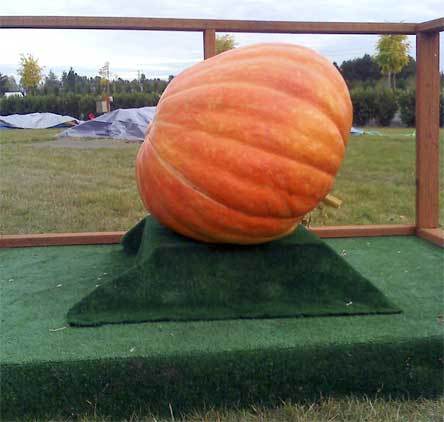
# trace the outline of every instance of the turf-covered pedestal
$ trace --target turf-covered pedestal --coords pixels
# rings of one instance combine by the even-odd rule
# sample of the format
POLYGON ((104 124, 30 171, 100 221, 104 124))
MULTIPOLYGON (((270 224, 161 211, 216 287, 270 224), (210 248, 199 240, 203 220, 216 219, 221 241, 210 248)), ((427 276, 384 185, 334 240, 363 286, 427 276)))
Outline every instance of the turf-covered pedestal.
POLYGON ((109 415, 110 420, 127 418, 133 413, 149 409, 170 414, 170 405, 176 416, 182 411, 211 406, 277 404, 284 400, 310 400, 328 395, 358 394, 398 397, 432 397, 443 393, 443 281, 442 274, 443 250, 415 237, 402 236, 374 238, 328 239, 322 240, 373 284, 404 312, 395 314, 299 318, 237 319, 201 321, 155 322, 128 324, 106 324, 101 326, 80 328, 67 325, 65 312, 114 275, 122 273, 129 263, 136 264, 136 256, 121 254, 121 245, 103 245, 0 249, 0 310, 1 316, 0 347, 0 420, 34 418, 65 419, 79 413, 109 415))
POLYGON ((262 245, 211 245, 191 240, 175 233, 156 222, 153 218, 147 217, 126 234, 122 243, 126 254, 130 257, 128 267, 110 281, 99 286, 71 309, 67 317, 70 324, 80 326, 96 325, 113 323, 178 320, 207 320, 241 318, 264 318, 395 313, 400 311, 382 293, 318 237, 300 225, 291 236, 262 245), (130 260, 136 254, 135 262, 130 260))

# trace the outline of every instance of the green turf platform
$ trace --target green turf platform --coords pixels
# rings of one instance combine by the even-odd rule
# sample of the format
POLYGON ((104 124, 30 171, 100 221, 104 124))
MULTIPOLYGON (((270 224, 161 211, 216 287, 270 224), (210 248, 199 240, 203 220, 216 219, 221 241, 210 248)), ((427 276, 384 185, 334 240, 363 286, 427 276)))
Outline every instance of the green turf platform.
POLYGON ((377 238, 335 239, 325 241, 338 252, 345 251, 345 259, 403 310, 402 314, 358 316, 173 322, 107 325, 91 328, 68 327, 65 317, 66 310, 106 280, 112 272, 119 271, 120 245, 32 248, 0 250, 1 300, 1 420, 41 414, 67 415, 88 411, 120 417, 140 408, 169 412, 169 402, 175 412, 205 405, 248 404, 271 404, 283 399, 312 399, 321 395, 361 394, 435 396, 443 392, 443 251, 415 237, 377 238), (95 278, 91 280, 91 267, 95 270, 95 278))
POLYGON ((129 322, 210 320, 244 318, 264 318, 395 313, 401 312, 370 281, 366 279, 322 240, 302 226, 285 238, 261 245, 209 245, 183 237, 162 226, 153 217, 146 217, 125 235, 122 242, 124 251, 118 259, 124 267, 120 272, 110 272, 110 281, 103 283, 69 310, 66 320, 73 326, 95 326, 107 323, 125 323, 129 322), (129 256, 128 265, 124 264, 129 256))

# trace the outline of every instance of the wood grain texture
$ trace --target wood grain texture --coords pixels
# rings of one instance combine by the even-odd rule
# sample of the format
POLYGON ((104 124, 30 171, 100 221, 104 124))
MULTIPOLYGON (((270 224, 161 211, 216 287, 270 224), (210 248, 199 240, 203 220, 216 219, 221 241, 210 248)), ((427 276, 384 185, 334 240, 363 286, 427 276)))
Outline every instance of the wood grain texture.
POLYGON ((203 35, 204 55, 204 59, 206 59, 212 57, 216 55, 216 33, 214 29, 207 29, 203 31, 203 35))
POLYGON ((310 231, 315 233, 322 238, 335 238, 358 237, 386 236, 409 235, 415 235, 415 225, 350 225, 348 226, 332 226, 310 227, 310 231))
POLYGON ((439 18, 437 19, 436 19, 420 23, 416 26, 416 31, 419 32, 433 31, 435 32, 440 31, 444 31, 444 18, 439 18))
POLYGON ((118 243, 125 232, 86 232, 84 233, 56 233, 40 234, 18 235, 0 235, 0 248, 30 247, 45 246, 81 245, 106 244, 113 244, 118 243))
POLYGON ((442 248, 444 248, 444 230, 437 228, 435 229, 418 229, 417 232, 417 236, 426 240, 442 248))
POLYGON ((308 22, 274 21, 231 20, 199 19, 148 18, 130 17, 54 16, 0 16, 0 28, 26 28, 61 29, 103 29, 126 30, 153 30, 176 31, 203 31, 210 28, 218 32, 290 33, 333 34, 415 34, 417 23, 378 23, 356 22, 308 22))
MULTIPOLYGON (((56 233, 40 234, 18 235, 0 235, 0 248, 32 247, 45 246, 89 245, 100 244, 114 244, 119 243, 125 232, 86 232, 84 233, 56 233)), ((322 238, 366 237, 373 236, 415 235, 415 225, 354 225, 352 226, 335 226, 311 227, 310 230, 322 238)))
POLYGON ((416 85, 416 182, 417 186, 416 195, 416 223, 419 228, 436 228, 439 224, 439 105, 440 87, 439 64, 439 32, 425 32, 417 34, 416 41, 417 52, 416 57, 417 62, 416 85))

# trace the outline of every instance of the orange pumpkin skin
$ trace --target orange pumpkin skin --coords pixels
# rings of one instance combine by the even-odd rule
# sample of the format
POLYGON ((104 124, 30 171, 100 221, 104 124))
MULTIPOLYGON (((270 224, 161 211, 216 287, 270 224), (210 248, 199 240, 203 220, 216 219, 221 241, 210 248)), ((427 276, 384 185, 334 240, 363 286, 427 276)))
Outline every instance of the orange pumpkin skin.
POLYGON ((312 50, 293 44, 257 44, 225 52, 195 65, 174 78, 160 99, 155 117, 137 156, 136 175, 140 195, 147 210, 163 224, 183 235, 205 242, 251 244, 264 242, 284 236, 292 232, 305 214, 312 210, 330 191, 344 154, 352 122, 352 107, 347 87, 340 74, 330 62, 312 50))

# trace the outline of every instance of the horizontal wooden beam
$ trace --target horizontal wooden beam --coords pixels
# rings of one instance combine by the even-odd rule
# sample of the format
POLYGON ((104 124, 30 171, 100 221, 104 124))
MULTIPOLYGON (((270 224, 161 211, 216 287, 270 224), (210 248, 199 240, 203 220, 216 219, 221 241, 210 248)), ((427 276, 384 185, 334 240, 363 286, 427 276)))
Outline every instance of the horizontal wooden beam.
POLYGON ((444 31, 444 18, 437 18, 439 19, 432 20, 417 24, 416 29, 417 32, 431 32, 429 31, 435 32, 439 32, 444 31))
POLYGON ((443 248, 444 248, 444 230, 439 228, 434 228, 436 229, 417 229, 417 236, 437 245, 443 248))
POLYGON ((206 19, 143 18, 135 17, 104 17, 82 16, 0 16, 0 28, 66 29, 137 30, 186 31, 203 31, 209 29, 221 32, 265 33, 346 34, 415 34, 417 23, 384 23, 362 22, 310 22, 276 21, 230 20, 206 19))
MULTIPOLYGON (((100 244, 112 244, 119 243, 124 233, 125 232, 87 232, 83 233, 56 233, 40 234, 18 235, 0 235, 0 248, 30 247, 45 246, 87 245, 100 244)), ((310 230, 323 238, 361 237, 378 236, 411 235, 415 235, 415 225, 354 225, 352 226, 335 226, 313 227, 310 230)))
POLYGON ((309 229, 322 238, 334 238, 357 237, 387 236, 410 235, 415 235, 415 225, 350 225, 348 226, 333 226, 311 227, 309 229))
POLYGON ((119 243, 124 232, 86 232, 84 233, 58 233, 38 234, 16 235, 0 235, 0 248, 34 247, 43 246, 55 246, 78 245, 109 244, 119 243))

